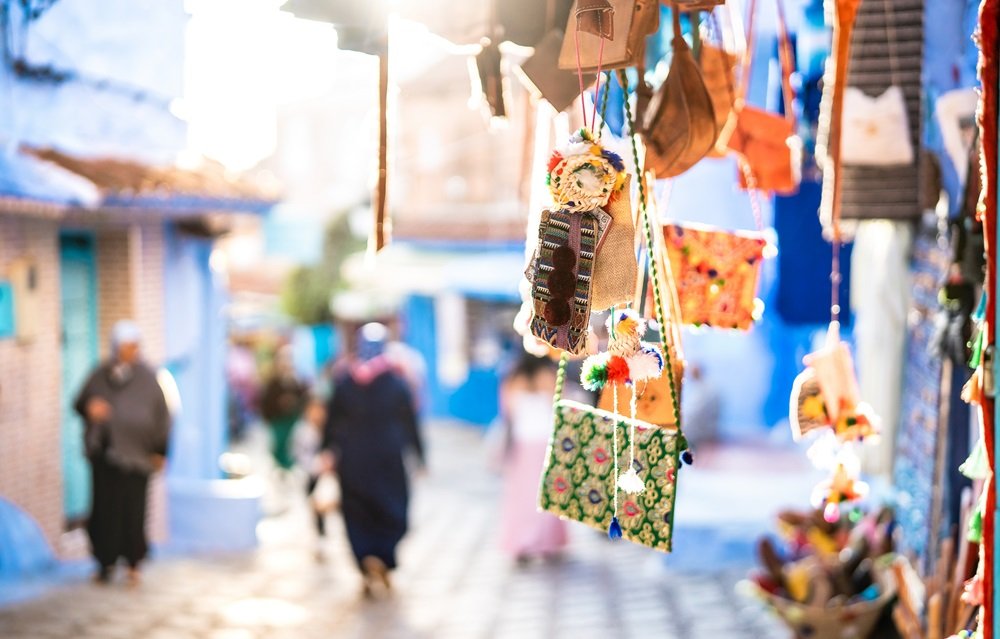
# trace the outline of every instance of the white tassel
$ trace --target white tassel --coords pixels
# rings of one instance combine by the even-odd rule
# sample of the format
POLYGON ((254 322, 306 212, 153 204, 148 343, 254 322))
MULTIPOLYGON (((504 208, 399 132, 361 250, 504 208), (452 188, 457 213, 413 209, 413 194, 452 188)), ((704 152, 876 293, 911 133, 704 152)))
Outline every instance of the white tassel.
POLYGON ((618 476, 617 482, 618 488, 629 494, 638 494, 644 491, 645 485, 643 481, 638 475, 634 467, 630 467, 627 471, 618 476))

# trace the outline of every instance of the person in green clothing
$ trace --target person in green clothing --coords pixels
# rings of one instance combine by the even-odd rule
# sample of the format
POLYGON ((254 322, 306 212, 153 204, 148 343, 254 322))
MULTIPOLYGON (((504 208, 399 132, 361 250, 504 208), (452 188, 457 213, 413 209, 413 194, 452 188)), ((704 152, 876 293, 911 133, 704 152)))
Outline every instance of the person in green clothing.
POLYGON ((261 417, 268 423, 271 433, 272 455, 279 468, 288 471, 294 466, 294 457, 290 446, 292 431, 304 411, 307 400, 307 387, 296 377, 290 351, 285 347, 279 351, 275 361, 274 372, 266 384, 261 399, 261 417))

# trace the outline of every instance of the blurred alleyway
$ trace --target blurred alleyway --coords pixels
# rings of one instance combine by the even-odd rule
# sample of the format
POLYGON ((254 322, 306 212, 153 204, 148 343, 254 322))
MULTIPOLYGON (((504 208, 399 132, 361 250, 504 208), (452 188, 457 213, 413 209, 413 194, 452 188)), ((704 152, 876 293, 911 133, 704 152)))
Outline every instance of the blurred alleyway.
POLYGON ((92 638, 150 639, 391 638, 566 637, 583 638, 652 637, 667 639, 713 636, 731 639, 780 639, 788 635, 758 608, 735 593, 734 584, 745 572, 733 567, 720 574, 674 572, 663 565, 662 556, 630 544, 608 542, 602 534, 574 525, 571 548, 560 562, 518 567, 498 552, 496 542, 499 479, 486 470, 478 431, 439 425, 431 430, 431 474, 417 483, 411 535, 404 545, 393 599, 363 601, 339 521, 335 519, 325 565, 317 563, 305 503, 297 498, 283 514, 267 518, 260 526, 261 548, 253 554, 227 557, 162 558, 149 564, 143 585, 132 591, 119 583, 101 588, 81 580, 55 588, 41 598, 0 610, 0 635, 6 639, 92 638))

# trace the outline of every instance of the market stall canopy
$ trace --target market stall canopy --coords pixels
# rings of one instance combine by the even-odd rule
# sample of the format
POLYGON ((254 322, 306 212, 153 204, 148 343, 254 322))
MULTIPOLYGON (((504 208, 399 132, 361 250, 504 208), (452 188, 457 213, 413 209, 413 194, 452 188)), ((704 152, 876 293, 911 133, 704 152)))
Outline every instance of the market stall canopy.
POLYGON ((53 149, 22 146, 22 153, 89 181, 96 189, 100 198, 93 204, 101 208, 116 208, 154 210, 168 214, 184 215, 225 212, 262 213, 270 209, 278 200, 278 192, 272 180, 253 180, 228 174, 220 165, 206 161, 195 170, 174 166, 154 166, 122 158, 90 158, 73 155, 53 149))

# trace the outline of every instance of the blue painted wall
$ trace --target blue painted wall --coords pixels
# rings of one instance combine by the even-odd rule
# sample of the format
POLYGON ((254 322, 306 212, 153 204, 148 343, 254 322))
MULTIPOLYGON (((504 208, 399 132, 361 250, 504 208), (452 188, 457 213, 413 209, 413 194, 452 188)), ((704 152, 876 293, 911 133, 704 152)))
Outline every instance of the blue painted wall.
POLYGON ((175 421, 172 431, 169 470, 170 476, 192 479, 211 479, 219 477, 218 459, 226 447, 224 365, 226 338, 223 310, 226 294, 217 274, 210 268, 211 240, 188 237, 171 229, 167 232, 165 275, 165 305, 166 359, 164 363, 175 377, 181 395, 182 409, 175 421))

